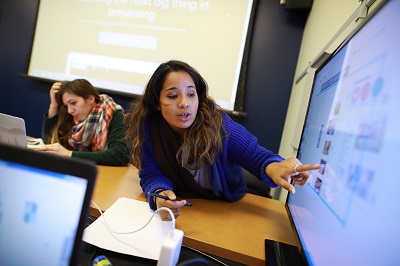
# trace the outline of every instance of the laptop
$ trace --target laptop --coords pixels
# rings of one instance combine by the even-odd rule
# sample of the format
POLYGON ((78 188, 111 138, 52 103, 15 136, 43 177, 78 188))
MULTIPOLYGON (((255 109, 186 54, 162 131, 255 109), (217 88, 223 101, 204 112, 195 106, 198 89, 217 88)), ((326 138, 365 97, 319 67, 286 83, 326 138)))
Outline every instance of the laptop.
POLYGON ((5 143, 13 145, 20 147, 27 147, 26 131, 24 119, 2 113, 0 113, 0 143, 5 143))
POLYGON ((30 138, 32 137, 27 138, 25 123, 24 118, 17 117, 2 113, 0 113, 0 143, 4 143, 21 147, 26 147, 32 149, 36 149, 40 148, 45 145, 41 138, 30 138))
POLYGON ((96 165, 92 162, 42 153, 13 145, 0 143, 0 256, 2 265, 76 265, 79 260, 81 239, 86 222, 97 173, 96 165))

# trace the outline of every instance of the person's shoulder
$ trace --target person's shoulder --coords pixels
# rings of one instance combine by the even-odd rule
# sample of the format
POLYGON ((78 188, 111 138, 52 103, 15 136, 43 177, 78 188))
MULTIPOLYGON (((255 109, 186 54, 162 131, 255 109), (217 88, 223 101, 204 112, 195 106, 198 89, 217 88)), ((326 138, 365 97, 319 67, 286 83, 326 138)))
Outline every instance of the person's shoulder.
POLYGON ((225 119, 228 117, 229 119, 229 114, 228 116, 227 112, 223 111, 225 110, 219 109, 216 111, 221 114, 222 118, 225 119))
POLYGON ((121 109, 116 109, 115 111, 115 115, 116 114, 124 116, 125 115, 123 110, 121 109))
POLYGON ((228 113, 222 110, 217 111, 220 112, 221 116, 222 116, 222 120, 224 124, 227 123, 237 123, 231 118, 233 117, 230 117, 228 113))
POLYGON ((111 121, 112 124, 121 124, 125 123, 125 116, 122 110, 115 110, 115 111, 110 121, 111 121))
POLYGON ((226 112, 221 110, 222 120, 223 126, 226 132, 230 132, 231 133, 236 132, 242 134, 244 134, 242 133, 248 130, 243 126, 243 125, 236 121, 226 112))
POLYGON ((124 119, 125 117, 125 113, 124 115, 123 110, 122 110, 118 109, 120 110, 115 110, 113 117, 113 118, 118 117, 116 118, 124 119))

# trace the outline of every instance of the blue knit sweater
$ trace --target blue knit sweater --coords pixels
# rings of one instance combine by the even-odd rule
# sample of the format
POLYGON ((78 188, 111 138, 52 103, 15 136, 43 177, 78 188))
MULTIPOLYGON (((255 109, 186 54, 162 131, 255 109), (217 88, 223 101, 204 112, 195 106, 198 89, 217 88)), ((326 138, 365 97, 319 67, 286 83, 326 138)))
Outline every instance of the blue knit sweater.
MULTIPOLYGON (((265 174, 265 167, 270 163, 284 160, 282 157, 263 147, 258 144, 258 140, 241 125, 232 120, 226 113, 222 112, 223 122, 227 136, 224 140, 223 145, 223 152, 217 155, 214 166, 218 173, 210 174, 210 183, 213 192, 217 197, 230 201, 236 201, 243 197, 247 190, 247 186, 243 177, 242 167, 261 180, 267 183, 270 187, 275 188, 279 187, 265 174)), ((157 164, 156 159, 150 137, 150 123, 146 123, 146 138, 143 147, 142 162, 142 168, 139 173, 141 186, 146 195, 149 192, 153 192, 158 189, 169 190, 174 190, 171 180, 163 174, 157 164)), ((148 199, 152 209, 156 209, 150 197, 148 199)))

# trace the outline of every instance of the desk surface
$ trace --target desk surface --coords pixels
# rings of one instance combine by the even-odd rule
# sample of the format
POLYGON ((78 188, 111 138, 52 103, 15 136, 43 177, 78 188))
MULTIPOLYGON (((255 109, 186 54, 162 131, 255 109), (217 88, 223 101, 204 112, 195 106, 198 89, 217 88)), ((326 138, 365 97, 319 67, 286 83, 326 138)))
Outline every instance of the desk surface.
MULTIPOLYGON (((250 194, 246 194, 241 200, 234 202, 229 202, 218 200, 190 199, 194 206, 182 208, 180 217, 176 221, 176 227, 184 232, 183 244, 207 253, 248 265, 265 265, 265 254, 264 239, 270 239, 292 245, 296 245, 293 233, 283 202, 250 194)), ((120 197, 124 197, 146 201, 145 197, 139 184, 138 170, 133 166, 121 167, 98 166, 99 172, 93 197, 93 201, 104 211, 108 208, 120 197)), ((91 215, 99 216, 97 209, 91 205, 91 215)))
MULTIPOLYGON (((98 174, 94 190, 92 199, 100 208, 103 211, 107 210, 118 198, 123 197, 135 199, 143 193, 139 183, 138 171, 135 167, 131 166, 120 167, 102 166, 97 166, 98 170, 98 174)), ((91 203, 90 214, 96 217, 98 217, 100 214, 95 206, 91 203)))

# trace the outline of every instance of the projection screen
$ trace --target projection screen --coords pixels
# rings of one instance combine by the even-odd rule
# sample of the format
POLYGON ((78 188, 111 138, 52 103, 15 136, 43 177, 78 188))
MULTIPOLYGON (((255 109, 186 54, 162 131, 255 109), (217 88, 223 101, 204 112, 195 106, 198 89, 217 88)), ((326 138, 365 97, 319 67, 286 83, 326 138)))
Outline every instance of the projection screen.
POLYGON ((121 94, 136 95, 142 94, 148 79, 160 63, 173 59, 185 61, 197 69, 206 80, 209 86, 209 93, 223 109, 233 110, 238 86, 244 52, 254 5, 253 0, 81 0, 40 0, 36 27, 27 76, 50 80, 71 80, 77 78, 86 78, 97 88, 121 94))

